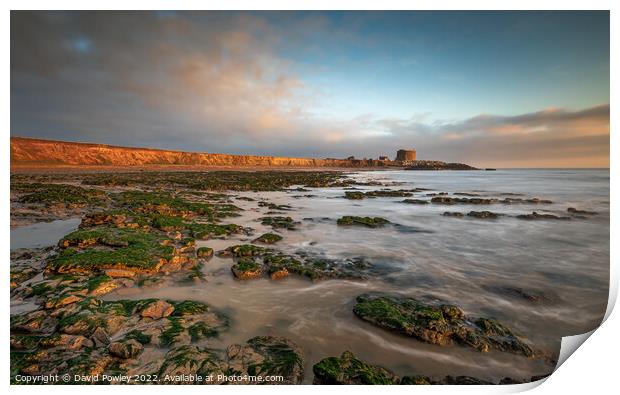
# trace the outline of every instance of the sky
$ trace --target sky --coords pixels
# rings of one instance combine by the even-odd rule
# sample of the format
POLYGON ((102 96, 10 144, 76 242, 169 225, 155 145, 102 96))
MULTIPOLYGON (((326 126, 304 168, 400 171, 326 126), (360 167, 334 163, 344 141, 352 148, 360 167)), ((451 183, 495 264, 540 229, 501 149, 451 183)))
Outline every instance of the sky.
POLYGON ((609 167, 609 105, 610 97, 609 12, 523 12, 204 12, 12 11, 11 16, 11 135, 84 142, 192 151, 303 157, 394 157, 398 148, 416 148, 419 159, 462 162, 483 167, 609 167))

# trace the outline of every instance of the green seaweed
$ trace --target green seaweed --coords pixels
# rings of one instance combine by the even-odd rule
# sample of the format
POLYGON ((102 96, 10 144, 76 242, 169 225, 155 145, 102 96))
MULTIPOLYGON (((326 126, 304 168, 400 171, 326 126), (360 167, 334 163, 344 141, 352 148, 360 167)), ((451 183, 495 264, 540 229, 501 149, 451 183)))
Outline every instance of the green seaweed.
POLYGON ((337 225, 343 225, 347 226, 352 225, 361 225, 372 228, 380 227, 391 222, 381 217, 371 217, 349 216, 343 216, 337 220, 337 225))

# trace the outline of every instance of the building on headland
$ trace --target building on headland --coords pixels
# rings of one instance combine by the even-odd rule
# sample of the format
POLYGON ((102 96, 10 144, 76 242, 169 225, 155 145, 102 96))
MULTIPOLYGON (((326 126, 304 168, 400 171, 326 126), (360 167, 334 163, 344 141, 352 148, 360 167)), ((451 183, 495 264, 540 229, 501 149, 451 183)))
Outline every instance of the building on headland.
POLYGON ((416 159, 416 150, 414 149, 407 150, 403 149, 399 149, 397 152, 396 159, 394 160, 404 162, 411 161, 415 161, 416 159))

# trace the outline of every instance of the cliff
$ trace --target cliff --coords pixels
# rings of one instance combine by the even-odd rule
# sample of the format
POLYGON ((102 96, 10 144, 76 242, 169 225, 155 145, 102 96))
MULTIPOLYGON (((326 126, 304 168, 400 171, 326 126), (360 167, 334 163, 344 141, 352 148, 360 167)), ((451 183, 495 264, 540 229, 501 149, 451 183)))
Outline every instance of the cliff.
POLYGON ((325 159, 261 156, 219 154, 213 153, 202 153, 162 150, 158 149, 125 147, 97 144, 68 142, 16 137, 11 137, 11 168, 42 168, 91 166, 114 167, 173 166, 208 167, 366 167, 385 166, 383 162, 372 160, 325 159))

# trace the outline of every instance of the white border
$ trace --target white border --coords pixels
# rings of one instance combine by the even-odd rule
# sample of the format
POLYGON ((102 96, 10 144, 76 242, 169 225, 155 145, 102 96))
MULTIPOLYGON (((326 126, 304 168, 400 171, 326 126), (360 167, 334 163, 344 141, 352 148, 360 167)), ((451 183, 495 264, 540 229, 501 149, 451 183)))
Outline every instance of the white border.
MULTIPOLYGON (((123 0, 91 1, 62 0, 53 2, 40 1, 6 1, 1 46, 3 76, 2 82, 5 94, 1 96, 5 139, 6 144, 0 159, 5 170, 2 174, 3 239, 7 241, 3 247, 5 261, 0 267, 4 288, 4 295, 8 295, 9 263, 9 185, 10 77, 10 9, 206 9, 252 10, 259 9, 335 10, 341 9, 390 10, 416 9, 421 10, 562 10, 585 9, 611 10, 611 71, 618 67, 618 47, 616 38, 620 36, 618 29, 617 2, 594 0, 580 2, 572 0, 558 1, 537 0, 507 1, 473 0, 468 1, 450 0, 435 2, 384 0, 330 1, 322 0, 290 2, 282 0, 260 1, 192 1, 178 0, 173 2, 164 0, 142 1, 123 0)), ((610 315, 618 291, 617 247, 611 242, 611 266, 610 303, 606 316, 607 320, 582 347, 536 390, 539 394, 556 393, 609 393, 617 391, 616 375, 618 374, 616 353, 619 349, 620 320, 617 312, 610 315)), ((330 393, 349 391, 366 394, 377 391, 373 386, 334 387, 330 386, 264 387, 226 386, 212 387, 196 386, 183 388, 184 391, 194 392, 217 391, 221 393, 241 392, 264 393, 285 392, 307 393, 319 391, 330 393)), ((392 392, 471 393, 477 394, 519 392, 535 385, 518 385, 520 386, 458 387, 447 386, 383 387, 380 391, 392 392)), ((614 198, 618 196, 618 187, 616 182, 618 175, 617 161, 620 143, 617 133, 611 133, 611 181, 610 185, 611 205, 611 234, 617 234, 618 224, 617 205, 614 198)), ((2 329, 2 369, 0 375, 3 384, 8 386, 9 356, 9 325, 6 321, 2 329)), ((154 389, 147 386, 122 386, 113 388, 93 386, 88 388, 88 392, 119 391, 123 393, 145 393, 154 389)), ((54 394, 69 394, 81 392, 86 387, 56 386, 46 386, 45 391, 54 394)), ((617 78, 611 73, 610 105, 618 91, 617 78)), ((33 388, 10 386, 9 392, 31 392, 33 388)), ((1 316, 8 317, 10 313, 9 304, 6 300, 2 307, 1 316)), ((611 124, 615 125, 618 120, 618 114, 612 104, 611 124)), ((159 386, 156 390, 177 391, 179 387, 159 386)))

